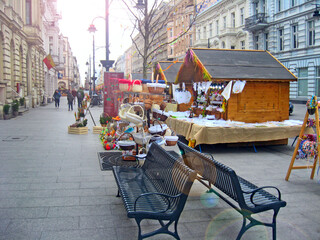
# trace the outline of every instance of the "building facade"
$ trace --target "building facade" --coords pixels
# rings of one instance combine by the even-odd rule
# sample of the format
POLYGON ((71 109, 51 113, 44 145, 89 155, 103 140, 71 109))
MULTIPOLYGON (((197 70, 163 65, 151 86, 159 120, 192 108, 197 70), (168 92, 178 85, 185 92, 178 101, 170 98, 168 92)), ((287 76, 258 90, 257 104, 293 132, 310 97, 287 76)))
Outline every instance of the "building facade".
POLYGON ((320 18, 315 14, 316 6, 316 1, 304 0, 294 0, 290 1, 280 0, 250 0, 249 5, 250 17, 246 19, 246 30, 250 31, 249 44, 250 48, 255 49, 261 49, 270 51, 282 64, 298 77, 298 81, 290 83, 290 100, 300 100, 305 101, 312 95, 320 96, 320 18))
POLYGON ((58 83, 59 71, 64 70, 63 56, 62 51, 63 45, 61 41, 61 36, 59 27, 58 22, 62 17, 57 13, 57 4, 56 0, 52 0, 50 1, 44 1, 43 27, 42 36, 44 43, 45 52, 51 55, 53 60, 55 64, 55 67, 49 70, 47 67, 44 67, 45 74, 44 85, 44 103, 52 102, 52 97, 55 90, 58 89, 58 83))
POLYGON ((247 0, 224 0, 222 1, 212 1, 201 8, 201 11, 197 18, 196 25, 196 39, 194 47, 204 48, 227 49, 249 49, 249 35, 247 31, 243 30, 245 23, 245 19, 248 15, 249 11, 249 5, 247 0))
POLYGON ((37 0, 16 1, 2 0, 0 2, 0 57, 1 61, 0 78, 0 105, 9 104, 16 98, 25 97, 27 107, 33 107, 37 106, 43 101, 44 85, 44 67, 42 61, 45 55, 42 36, 39 26, 42 26, 42 17, 43 1, 37 0))
MULTIPOLYGON (((4 104, 11 104, 13 100, 25 97, 25 107, 36 107, 51 101, 54 89, 57 88, 58 71, 65 69, 63 59, 63 46, 62 37, 59 33, 58 21, 61 17, 57 12, 56 4, 57 0, 0 0, 0 118, 2 118, 2 111, 4 104), (56 66, 49 70, 46 66, 43 61, 50 53, 56 66)), ((76 60, 72 58, 73 74, 75 82, 79 82, 79 75, 76 60)))

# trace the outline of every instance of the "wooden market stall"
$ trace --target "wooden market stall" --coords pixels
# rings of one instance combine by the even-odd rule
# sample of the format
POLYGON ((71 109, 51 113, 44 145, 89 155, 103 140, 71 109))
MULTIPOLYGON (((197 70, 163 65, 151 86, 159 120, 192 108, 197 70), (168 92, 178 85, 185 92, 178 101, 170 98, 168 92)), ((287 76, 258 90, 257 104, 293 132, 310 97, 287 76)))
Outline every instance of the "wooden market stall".
POLYGON ((184 82, 191 85, 194 82, 212 81, 214 83, 227 83, 232 80, 245 80, 246 84, 242 93, 236 94, 232 93, 227 103, 225 113, 223 117, 226 120, 232 120, 250 123, 272 121, 282 121, 289 118, 289 87, 290 81, 297 81, 297 78, 275 58, 268 51, 250 50, 233 50, 211 49, 202 49, 190 48, 176 78, 176 83, 180 83, 184 82))
POLYGON ((181 66, 177 75, 175 83, 180 84, 185 83, 187 89, 193 96, 191 101, 183 107, 182 112, 191 107, 195 110, 194 106, 199 99, 199 91, 194 89, 201 83, 208 83, 206 93, 202 93, 205 97, 201 111, 204 113, 209 104, 217 105, 214 114, 216 118, 221 119, 243 122, 249 126, 234 127, 206 126, 192 120, 185 121, 178 119, 171 118, 167 120, 168 124, 179 134, 185 136, 187 140, 195 140, 196 144, 237 143, 254 143, 263 142, 267 144, 287 144, 289 137, 298 135, 300 126, 285 126, 280 123, 281 122, 289 119, 289 85, 291 81, 297 81, 297 78, 275 58, 268 51, 250 50, 199 49, 195 48, 191 48, 187 52, 184 62, 181 66), (212 101, 210 95, 214 89, 216 95, 220 95, 229 86, 230 89, 228 99, 223 98, 212 101), (242 91, 233 93, 232 86, 237 82, 245 83, 244 87, 242 91), (274 121, 279 123, 272 126, 249 125, 264 123, 274 121))
MULTIPOLYGON (((171 99, 173 95, 173 89, 172 87, 175 81, 177 75, 181 66, 184 63, 181 61, 159 61, 159 62, 155 64, 154 71, 154 76, 159 76, 159 80, 164 80, 167 84, 169 87, 169 93, 171 99)), ((166 110, 167 111, 177 111, 178 108, 176 103, 167 103, 166 110)))

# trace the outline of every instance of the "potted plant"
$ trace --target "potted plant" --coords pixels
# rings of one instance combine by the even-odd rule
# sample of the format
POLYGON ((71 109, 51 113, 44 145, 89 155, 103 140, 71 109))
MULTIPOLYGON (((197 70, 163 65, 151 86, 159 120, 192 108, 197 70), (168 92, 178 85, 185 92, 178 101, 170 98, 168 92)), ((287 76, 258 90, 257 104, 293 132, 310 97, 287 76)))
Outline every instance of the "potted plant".
POLYGON ((112 117, 107 114, 103 113, 105 114, 100 115, 100 123, 102 127, 106 127, 108 123, 112 120, 112 117))
POLYGON ((10 105, 6 104, 3 106, 3 114, 4 120, 6 120, 10 118, 9 115, 10 105))
POLYGON ((12 108, 13 116, 17 116, 18 114, 19 108, 19 104, 18 100, 14 100, 12 104, 12 108))
POLYGON ((19 99, 20 106, 23 107, 25 103, 25 98, 23 97, 19 99))

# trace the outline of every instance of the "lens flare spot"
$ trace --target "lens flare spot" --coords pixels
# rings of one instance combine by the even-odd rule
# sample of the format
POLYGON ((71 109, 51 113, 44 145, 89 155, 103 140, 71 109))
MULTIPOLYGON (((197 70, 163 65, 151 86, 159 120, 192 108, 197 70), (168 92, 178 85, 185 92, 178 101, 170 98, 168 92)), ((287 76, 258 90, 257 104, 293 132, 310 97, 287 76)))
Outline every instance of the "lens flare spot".
POLYGON ((203 206, 208 207, 206 208, 211 208, 217 206, 217 205, 219 202, 219 197, 214 194, 214 193, 209 190, 210 191, 208 191, 204 193, 200 196, 200 200, 203 206))

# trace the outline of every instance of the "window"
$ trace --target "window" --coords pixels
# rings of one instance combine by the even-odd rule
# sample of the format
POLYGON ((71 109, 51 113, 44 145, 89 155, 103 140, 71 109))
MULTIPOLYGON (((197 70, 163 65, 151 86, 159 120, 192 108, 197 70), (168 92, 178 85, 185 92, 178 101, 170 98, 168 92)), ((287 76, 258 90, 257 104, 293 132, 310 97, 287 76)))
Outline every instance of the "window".
POLYGON ((293 25, 292 28, 292 48, 298 48, 298 25, 293 25))
POLYGON ((201 34, 201 32, 199 28, 198 30, 198 34, 197 39, 200 40, 201 34))
POLYGON ((193 41, 192 37, 193 37, 191 33, 189 36, 189 45, 190 47, 193 46, 193 41))
POLYGON ((235 49, 235 45, 234 47, 233 45, 229 48, 234 49, 235 49))
POLYGON ((253 3, 253 7, 254 15, 257 15, 259 12, 259 7, 258 2, 254 2, 256 3, 253 3))
POLYGON ((193 14, 190 14, 189 17, 189 25, 192 25, 193 18, 193 14))
POLYGON ((231 13, 231 22, 232 26, 230 27, 235 28, 235 13, 233 13, 235 12, 231 13))
POLYGON ((262 9, 263 13, 266 13, 266 5, 265 0, 263 0, 262 3, 262 9))
POLYGON ((277 9, 279 13, 282 9, 282 0, 277 0, 277 9))
POLYGON ((52 54, 53 48, 53 44, 51 43, 49 43, 49 53, 52 54))
POLYGON ((284 50, 284 30, 283 29, 279 29, 279 50, 282 51, 284 50))
POLYGON ((243 40, 244 41, 240 41, 240 43, 241 49, 245 49, 245 41, 243 40))
POLYGON ((296 4, 296 0, 291 0, 291 7, 294 7, 296 4))
POLYGON ((32 17, 32 13, 31 8, 32 10, 31 0, 26 0, 26 25, 30 25, 32 24, 32 20, 31 15, 32 17))
POLYGON ((227 24, 226 21, 226 17, 227 16, 223 17, 223 29, 226 29, 227 24))
POLYGON ((170 31, 170 36, 172 39, 173 35, 173 28, 171 26, 170 31))
POLYGON ((244 8, 241 8, 240 11, 240 25, 244 25, 244 8))
POLYGON ((264 34, 265 46, 265 50, 269 50, 269 45, 268 47, 269 43, 269 34, 267 33, 264 34))
POLYGON ((253 49, 258 50, 259 48, 259 37, 260 36, 256 35, 254 37, 254 46, 255 48, 253 49))
POLYGON ((308 45, 311 46, 315 45, 315 25, 314 21, 309 21, 308 23, 307 21, 308 27, 307 26, 308 30, 307 28, 308 33, 308 45))
POLYGON ((219 20, 216 20, 216 35, 219 35, 219 20))
POLYGON ((317 87, 316 94, 319 98, 320 94, 320 67, 317 67, 316 70, 316 79, 317 87))
POLYGON ((53 41, 53 36, 49 36, 49 42, 52 43, 53 41))
POLYGON ((222 45, 223 50, 225 47, 225 42, 223 40, 222 45))
POLYGON ((206 39, 207 37, 206 27, 203 27, 203 39, 206 39))
POLYGON ((308 96, 308 68, 299 68, 298 71, 298 96, 308 96))
POLYGON ((212 27, 212 23, 210 23, 209 26, 209 37, 212 37, 213 36, 212 27))

